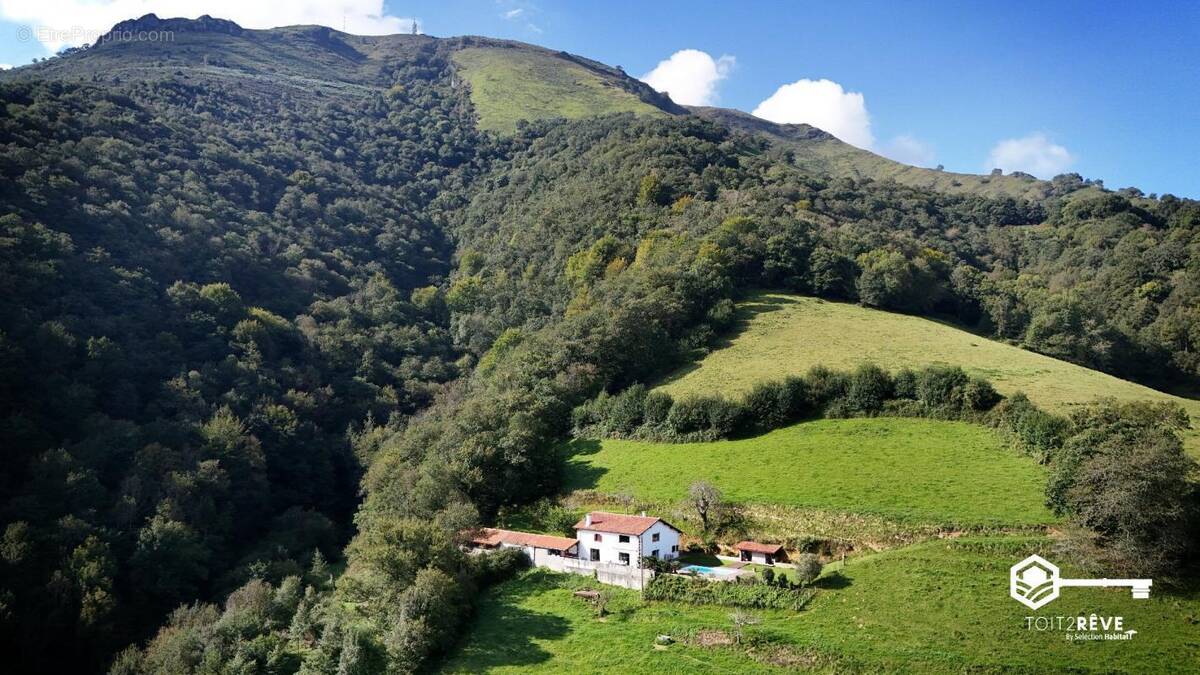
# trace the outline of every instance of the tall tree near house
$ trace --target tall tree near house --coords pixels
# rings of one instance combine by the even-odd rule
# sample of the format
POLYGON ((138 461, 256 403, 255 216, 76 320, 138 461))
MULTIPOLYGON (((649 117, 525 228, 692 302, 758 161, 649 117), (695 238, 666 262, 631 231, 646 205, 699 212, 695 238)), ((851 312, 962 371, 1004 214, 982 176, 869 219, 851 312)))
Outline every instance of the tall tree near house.
POLYGON ((708 531, 712 520, 719 510, 723 502, 723 496, 719 489, 706 481, 694 481, 689 488, 688 500, 702 522, 703 530, 708 531))

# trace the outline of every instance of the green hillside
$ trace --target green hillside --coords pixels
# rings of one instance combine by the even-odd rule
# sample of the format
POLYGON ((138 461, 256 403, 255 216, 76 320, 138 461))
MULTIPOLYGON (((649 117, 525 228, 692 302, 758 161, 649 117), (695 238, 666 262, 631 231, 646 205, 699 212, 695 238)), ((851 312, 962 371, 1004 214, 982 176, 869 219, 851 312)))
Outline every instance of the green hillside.
POLYGON ((718 486, 732 501, 872 513, 917 521, 965 525, 1025 525, 1051 522, 1053 518, 1043 506, 1044 471, 1033 462, 1008 450, 990 430, 969 423, 893 418, 819 420, 798 424, 750 439, 681 444, 612 440, 573 442, 567 470, 566 488, 630 494, 641 499, 672 501, 683 500, 692 481, 704 479, 718 486))
POLYGON ((602 621, 571 591, 595 583, 588 579, 536 571, 492 589, 482 603, 471 633, 444 664, 444 672, 555 672, 587 664, 587 672, 659 673, 663 672, 748 673, 777 671, 954 673, 969 672, 1087 672, 1132 673, 1177 671, 1200 660, 1200 645, 1194 638, 1200 599, 1193 594, 1163 595, 1156 589, 1149 600, 1134 600, 1124 589, 1068 589, 1042 614, 1123 616, 1124 628, 1138 632, 1122 642, 1072 642, 1060 631, 1027 631, 1024 618, 1030 611, 1008 597, 1006 583, 1009 565, 1029 553, 1046 549, 1047 540, 1018 538, 964 538, 931 542, 848 561, 841 574, 817 581, 818 595, 802 613, 755 609, 762 623, 748 628, 742 647, 729 640, 729 608, 640 602, 635 592, 614 589, 610 615, 602 621), (673 635, 679 642, 661 649, 653 646, 657 634, 673 635), (708 647, 687 638, 703 630, 708 647))
POLYGON ((807 171, 859 179, 890 180, 912 187, 948 193, 1041 200, 1060 193, 1078 191, 1079 195, 1100 193, 1099 189, 1079 183, 1057 185, 1026 174, 986 175, 951 172, 932 168, 911 166, 851 145, 826 132, 806 124, 777 124, 738 110, 708 107, 689 107, 693 113, 731 128, 758 134, 795 151, 794 163, 807 171))
POLYGON ((470 47, 455 51, 452 57, 471 89, 471 99, 479 116, 479 126, 483 129, 500 132, 512 132, 518 121, 561 117, 571 119, 608 113, 629 112, 644 115, 666 115, 664 111, 645 101, 621 86, 622 78, 588 68, 569 58, 540 50, 497 47, 470 47))
MULTIPOLYGON (((701 360, 669 377, 659 386, 674 396, 696 393, 737 394, 748 390, 755 382, 803 373, 815 365, 849 369, 862 362, 873 362, 891 369, 939 364, 956 365, 990 380, 1004 395, 1022 391, 1035 403, 1059 414, 1100 397, 1134 400, 1171 400, 1185 407, 1194 420, 1200 420, 1200 401, 1178 397, 1096 371, 995 341, 934 320, 799 296, 767 293, 754 296, 740 305, 741 321, 728 341, 701 360)), ((1200 432, 1193 428, 1185 434, 1185 442, 1191 453, 1200 455, 1200 432)))
MULTIPOLYGON (((1040 470, 977 427, 915 420, 871 419, 805 424, 738 444, 581 446, 567 486, 561 455, 575 408, 631 384, 656 380, 725 325, 734 301, 759 288, 811 289, 823 297, 857 297, 896 309, 959 307, 967 323, 979 309, 1002 335, 1034 335, 1037 345, 1151 378, 1200 378, 1200 202, 1111 192, 1088 199, 1031 202, 919 189, 888 180, 842 180, 804 143, 772 149, 766 139, 699 118, 618 69, 567 53, 488 37, 356 36, 314 25, 254 31, 220 19, 161 19, 150 15, 119 24, 117 34, 170 33, 172 40, 108 40, 0 74, 0 441, 1 642, 8 672, 190 673, 217 663, 253 672, 427 672, 462 635, 486 589, 518 573, 517 557, 468 555, 459 545, 464 528, 501 524, 515 510, 575 508, 554 497, 616 504, 628 484, 672 513, 686 474, 709 477, 739 501, 752 535, 860 552, 983 530, 1045 530, 1040 470), (514 136, 493 133, 542 118, 514 136)), ((1156 578, 1192 559, 1189 467, 1158 423, 1141 439, 1100 420, 1087 430, 1107 445, 1068 484, 1068 505, 1087 506, 1101 547, 1156 578)), ((791 356, 756 345, 702 391, 851 354, 859 337, 843 325, 791 356)), ((969 333, 924 335, 881 312, 874 339, 919 359, 974 365, 950 347, 969 333)), ((925 652, 917 634, 892 652, 861 649, 877 669, 926 660, 961 670, 984 662, 943 635, 925 652)), ((1050 388, 1086 374, 1022 368, 1025 353, 1006 347, 973 368, 1050 388)), ((852 604, 823 638, 855 651, 852 604)), ((764 297, 745 319, 779 318, 800 301, 764 297)), ((539 615, 505 628, 540 635, 539 615)), ((891 594, 887 575, 858 589, 891 594)), ((845 150, 809 127, 794 132, 845 150)), ((629 644, 649 652, 641 625, 629 644)), ((873 354, 887 368, 905 360, 873 354)), ((703 614, 724 622, 727 607, 703 614)))

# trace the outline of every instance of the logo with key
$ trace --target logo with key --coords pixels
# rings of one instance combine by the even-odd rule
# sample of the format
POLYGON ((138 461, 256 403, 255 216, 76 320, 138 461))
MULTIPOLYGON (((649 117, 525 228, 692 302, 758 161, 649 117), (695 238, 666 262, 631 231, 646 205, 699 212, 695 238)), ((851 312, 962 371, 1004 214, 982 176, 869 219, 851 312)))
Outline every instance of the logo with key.
POLYGON ((1062 587, 1130 587, 1133 599, 1145 599, 1149 598, 1152 579, 1071 579, 1061 578, 1059 567, 1038 555, 1032 555, 1010 567, 1010 597, 1035 610, 1049 603, 1058 597, 1062 587))

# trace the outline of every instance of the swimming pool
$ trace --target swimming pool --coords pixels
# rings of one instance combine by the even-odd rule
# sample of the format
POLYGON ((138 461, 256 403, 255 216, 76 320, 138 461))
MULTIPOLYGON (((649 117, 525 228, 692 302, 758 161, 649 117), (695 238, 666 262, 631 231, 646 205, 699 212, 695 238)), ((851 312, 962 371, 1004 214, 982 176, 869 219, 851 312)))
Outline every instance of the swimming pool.
POLYGON ((741 570, 731 568, 719 567, 713 567, 701 565, 688 565, 680 568, 680 572, 687 573, 691 572, 698 575, 721 579, 731 579, 741 575, 741 570))

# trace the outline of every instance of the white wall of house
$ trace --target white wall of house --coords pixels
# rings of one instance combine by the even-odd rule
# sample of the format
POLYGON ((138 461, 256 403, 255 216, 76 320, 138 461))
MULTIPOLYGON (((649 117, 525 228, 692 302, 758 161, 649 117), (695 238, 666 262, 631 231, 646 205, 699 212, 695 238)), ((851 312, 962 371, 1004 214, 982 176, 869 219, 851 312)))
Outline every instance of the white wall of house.
POLYGON ((768 558, 767 554, 759 552, 750 552, 750 560, 755 563, 764 564, 768 564, 767 558, 768 558))
POLYGON ((638 566, 641 557, 655 554, 661 558, 670 559, 678 556, 679 542, 679 533, 660 521, 656 523, 639 536, 635 535, 623 535, 616 533, 582 528, 577 531, 579 546, 579 557, 584 560, 638 566))
POLYGON ((679 556, 680 534, 660 520, 641 535, 643 556, 654 556, 663 559, 673 559, 679 556))

